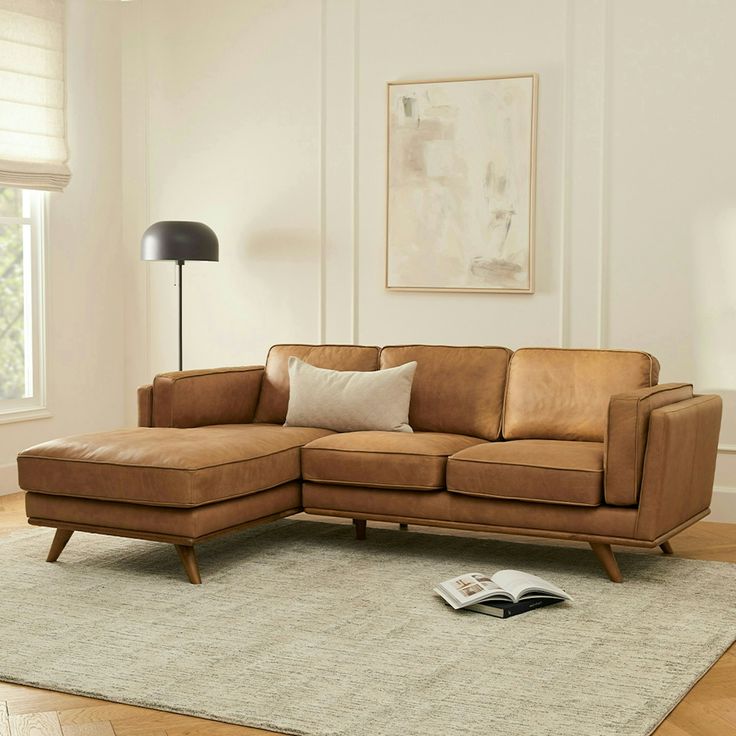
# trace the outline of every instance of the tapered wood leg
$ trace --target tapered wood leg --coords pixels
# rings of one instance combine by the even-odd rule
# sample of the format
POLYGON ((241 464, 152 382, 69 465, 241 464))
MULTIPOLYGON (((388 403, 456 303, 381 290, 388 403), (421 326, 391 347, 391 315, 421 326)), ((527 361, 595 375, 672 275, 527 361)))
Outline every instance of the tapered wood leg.
POLYGON ((672 555, 674 551, 670 542, 671 541, 664 541, 660 546, 661 549, 664 554, 668 555, 672 555))
POLYGON ((47 560, 49 562, 55 562, 58 558, 74 532, 73 530, 65 529, 57 529, 48 553, 47 560))
POLYGON ((355 527, 356 540, 365 540, 367 532, 367 520, 355 519, 353 520, 355 527))
POLYGON ((622 582, 622 576, 610 544, 606 544, 590 542, 592 550, 604 568, 610 580, 616 583, 622 582))
POLYGON ((400 523, 399 526, 400 530, 406 531, 407 530, 408 530, 409 525, 405 523, 400 523))
POLYGON ((175 545, 177 552, 189 579, 190 583, 195 584, 201 584, 201 579, 198 564, 196 557, 194 546, 175 545))

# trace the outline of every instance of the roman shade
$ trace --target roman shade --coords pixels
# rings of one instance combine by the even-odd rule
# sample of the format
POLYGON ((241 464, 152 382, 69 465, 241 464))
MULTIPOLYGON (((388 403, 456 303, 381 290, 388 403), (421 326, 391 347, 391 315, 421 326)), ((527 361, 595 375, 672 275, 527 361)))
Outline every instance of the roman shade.
POLYGON ((0 185, 42 190, 61 191, 69 181, 70 173, 67 164, 64 63, 64 0, 0 0, 0 185))

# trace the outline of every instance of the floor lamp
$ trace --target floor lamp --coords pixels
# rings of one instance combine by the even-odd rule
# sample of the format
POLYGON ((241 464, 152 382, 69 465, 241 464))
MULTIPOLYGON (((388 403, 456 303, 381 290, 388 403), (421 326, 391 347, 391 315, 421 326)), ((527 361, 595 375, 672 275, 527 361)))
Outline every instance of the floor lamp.
POLYGON ((179 361, 179 371, 183 370, 182 288, 182 267, 186 261, 219 261, 219 245, 217 237, 213 230, 203 223, 188 221, 161 221, 153 224, 144 232, 141 243, 141 259, 145 261, 176 261, 178 269, 179 361))

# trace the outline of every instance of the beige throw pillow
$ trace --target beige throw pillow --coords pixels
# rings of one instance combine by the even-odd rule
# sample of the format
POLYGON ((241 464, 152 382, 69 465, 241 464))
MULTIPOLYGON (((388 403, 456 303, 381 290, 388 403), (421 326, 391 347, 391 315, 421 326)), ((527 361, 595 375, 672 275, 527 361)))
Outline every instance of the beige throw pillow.
POLYGON ((408 423, 409 406, 412 383, 417 364, 413 361, 397 367, 375 371, 340 371, 317 368, 291 355, 288 361, 290 392, 285 426, 319 427, 342 432, 369 430, 413 432, 408 423))

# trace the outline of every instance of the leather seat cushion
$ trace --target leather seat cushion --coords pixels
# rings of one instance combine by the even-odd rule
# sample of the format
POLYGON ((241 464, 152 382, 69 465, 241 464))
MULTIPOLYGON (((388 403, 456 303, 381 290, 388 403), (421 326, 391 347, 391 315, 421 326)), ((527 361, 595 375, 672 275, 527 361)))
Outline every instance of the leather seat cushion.
POLYGON ((437 490, 445 487, 445 471, 448 456, 484 441, 477 438, 459 435, 429 432, 418 432, 412 433, 372 431, 337 434, 315 440, 302 448, 302 477, 306 480, 329 484, 346 484, 377 488, 390 488, 424 490, 437 490))
POLYGON ((175 507, 189 507, 244 495, 280 485, 300 478, 300 447, 310 441, 331 434, 329 430, 257 424, 221 425, 192 428, 137 428, 62 438, 31 447, 18 456, 19 482, 24 490, 79 497, 105 499, 175 507))
POLYGON ((470 495, 582 506, 597 506, 603 503, 603 442, 540 440, 519 440, 477 445, 458 453, 448 460, 447 483, 449 491, 470 495))

